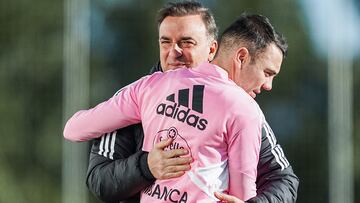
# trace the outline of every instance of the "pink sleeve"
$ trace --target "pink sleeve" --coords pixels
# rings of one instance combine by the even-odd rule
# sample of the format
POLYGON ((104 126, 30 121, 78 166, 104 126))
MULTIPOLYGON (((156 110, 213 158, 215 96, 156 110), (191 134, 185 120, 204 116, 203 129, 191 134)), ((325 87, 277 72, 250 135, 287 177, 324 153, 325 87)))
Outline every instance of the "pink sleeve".
POLYGON ((229 166, 229 194, 233 195, 245 201, 252 197, 256 196, 256 186, 257 166, 259 158, 259 154, 261 141, 261 116, 255 116, 257 117, 246 121, 246 126, 236 133, 234 137, 230 141, 228 148, 229 166))
POLYGON ((143 78, 125 87, 114 96, 107 101, 101 103, 92 109, 79 111, 72 116, 66 123, 63 134, 65 138, 71 141, 85 141, 99 137, 104 134, 129 125, 141 122, 139 104, 140 96, 137 94, 142 92, 141 87, 144 82, 144 78, 143 78))

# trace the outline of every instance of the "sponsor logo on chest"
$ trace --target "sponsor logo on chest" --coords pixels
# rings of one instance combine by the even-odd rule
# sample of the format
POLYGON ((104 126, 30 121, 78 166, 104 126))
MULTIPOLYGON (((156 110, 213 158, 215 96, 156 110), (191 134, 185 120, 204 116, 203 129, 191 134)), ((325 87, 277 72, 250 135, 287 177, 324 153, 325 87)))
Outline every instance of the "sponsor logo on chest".
POLYGON ((208 124, 208 120, 199 116, 203 114, 203 103, 204 85, 193 85, 193 91, 191 103, 191 109, 189 106, 189 89, 182 89, 178 91, 178 99, 175 103, 175 94, 168 95, 166 99, 166 103, 161 103, 157 106, 156 111, 157 114, 165 116, 177 120, 200 130, 205 130, 208 124))

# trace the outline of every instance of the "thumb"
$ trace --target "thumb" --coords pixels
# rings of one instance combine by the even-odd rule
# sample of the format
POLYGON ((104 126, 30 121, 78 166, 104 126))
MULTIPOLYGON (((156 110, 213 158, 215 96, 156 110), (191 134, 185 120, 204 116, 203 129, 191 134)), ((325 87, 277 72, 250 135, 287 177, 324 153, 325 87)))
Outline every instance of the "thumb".
POLYGON ((218 198, 220 200, 224 200, 223 194, 218 192, 215 192, 214 194, 216 198, 218 198))
POLYGON ((233 196, 222 193, 216 192, 214 194, 216 198, 217 198, 222 201, 232 203, 239 202, 241 201, 233 196))
POLYGON ((162 150, 168 146, 172 143, 173 139, 169 138, 170 139, 163 140, 160 142, 155 144, 155 148, 159 149, 163 149, 162 150))

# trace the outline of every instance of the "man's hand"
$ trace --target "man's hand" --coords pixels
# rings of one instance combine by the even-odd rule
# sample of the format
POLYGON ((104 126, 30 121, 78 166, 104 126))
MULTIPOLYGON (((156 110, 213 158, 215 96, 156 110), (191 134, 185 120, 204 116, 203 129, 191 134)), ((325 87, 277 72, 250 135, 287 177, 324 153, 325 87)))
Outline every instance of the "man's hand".
POLYGON ((227 203, 243 203, 245 202, 233 196, 222 193, 216 192, 214 193, 215 195, 215 197, 219 199, 220 200, 222 201, 220 202, 227 203))
POLYGON ((148 165, 151 172, 155 178, 159 180, 175 178, 182 176, 186 171, 190 170, 190 164, 192 161, 192 157, 180 157, 188 154, 188 151, 184 149, 177 149, 166 151, 163 150, 172 143, 173 139, 167 139, 156 144, 153 149, 149 152, 148 157, 148 165))

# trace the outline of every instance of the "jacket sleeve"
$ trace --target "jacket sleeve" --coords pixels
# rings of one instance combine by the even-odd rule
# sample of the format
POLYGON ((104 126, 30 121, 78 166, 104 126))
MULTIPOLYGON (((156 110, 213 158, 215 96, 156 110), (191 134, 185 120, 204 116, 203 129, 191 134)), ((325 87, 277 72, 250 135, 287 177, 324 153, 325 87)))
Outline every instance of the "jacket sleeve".
POLYGON ((258 165, 258 172, 256 184, 257 186, 257 196, 246 201, 248 203, 292 203, 296 202, 297 196, 297 192, 299 183, 299 179, 294 173, 288 161, 285 156, 281 147, 277 142, 273 132, 267 123, 262 130, 262 140, 260 153, 260 157, 258 165))
POLYGON ((254 113, 252 117, 251 114, 247 114, 245 119, 239 120, 242 122, 238 122, 231 125, 231 130, 228 130, 230 136, 228 140, 228 160, 229 182, 229 194, 233 195, 243 200, 247 200, 252 197, 256 195, 256 183, 257 168, 259 157, 260 148, 261 142, 261 134, 262 120, 261 116, 254 113))
POLYGON ((147 92, 142 88, 147 87, 149 76, 146 76, 128 85, 120 90, 112 97, 108 100, 99 104, 93 108, 76 112, 67 122, 64 128, 64 137, 69 140, 74 141, 85 141, 97 138, 106 133, 111 132, 117 129, 141 122, 141 118, 140 109, 144 92, 147 92))
POLYGON ((90 191, 99 199, 108 203, 117 202, 124 200, 124 202, 139 202, 139 192, 143 189, 152 184, 155 180, 150 171, 147 164, 147 153, 142 151, 141 150, 143 135, 142 129, 140 124, 136 124, 107 134, 93 141, 87 174, 87 185, 90 191), (113 145, 113 140, 115 141, 113 145))

